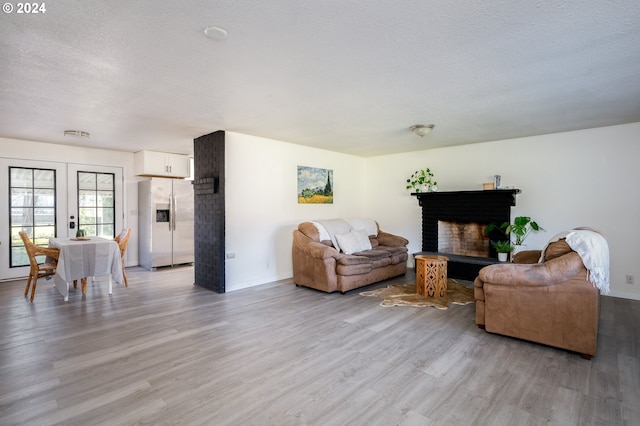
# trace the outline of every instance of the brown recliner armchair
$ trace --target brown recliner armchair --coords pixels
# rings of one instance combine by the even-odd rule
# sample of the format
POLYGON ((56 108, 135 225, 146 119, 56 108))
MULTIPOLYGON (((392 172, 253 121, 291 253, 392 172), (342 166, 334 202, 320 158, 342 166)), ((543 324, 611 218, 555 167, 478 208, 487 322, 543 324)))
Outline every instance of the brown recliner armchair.
MULTIPOLYGON (((584 358, 589 359, 596 353, 599 313, 600 289, 591 282, 594 276, 603 274, 602 269, 590 271, 584 266, 583 257, 590 260, 588 255, 579 254, 562 238, 548 244, 544 251, 534 250, 520 252, 514 258, 514 263, 496 264, 483 268, 474 282, 474 291, 476 302, 476 324, 488 332, 510 336, 580 353, 584 358)), ((608 292, 608 247, 600 235, 604 245, 603 251, 606 255, 606 288, 608 292)))

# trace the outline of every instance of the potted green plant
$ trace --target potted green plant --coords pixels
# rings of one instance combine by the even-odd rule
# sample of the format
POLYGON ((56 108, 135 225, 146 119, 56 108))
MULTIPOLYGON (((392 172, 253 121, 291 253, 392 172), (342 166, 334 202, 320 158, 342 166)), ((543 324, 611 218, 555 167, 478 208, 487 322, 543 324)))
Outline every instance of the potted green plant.
POLYGON ((495 249, 498 254, 498 260, 503 262, 507 261, 509 253, 513 251, 514 247, 508 239, 503 241, 491 241, 491 244, 495 249))
POLYGON ((521 246, 530 233, 536 231, 544 230, 543 228, 529 217, 525 216, 519 216, 515 218, 513 223, 505 222, 499 227, 490 223, 485 230, 485 234, 495 230, 500 230, 505 236, 509 237, 510 232, 515 235, 514 245, 521 246))
POLYGON ((437 190, 437 182, 433 179, 434 175, 429 167, 424 169, 418 170, 411 175, 406 181, 406 189, 411 190, 417 193, 422 192, 434 191, 437 190))

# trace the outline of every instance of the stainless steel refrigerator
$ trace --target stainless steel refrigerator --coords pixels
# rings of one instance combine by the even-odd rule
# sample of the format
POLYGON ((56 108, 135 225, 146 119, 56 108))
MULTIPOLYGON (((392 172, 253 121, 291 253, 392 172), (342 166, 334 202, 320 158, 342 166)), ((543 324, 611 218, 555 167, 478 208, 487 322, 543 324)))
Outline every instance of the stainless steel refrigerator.
POLYGON ((158 267, 194 263, 194 192, 192 182, 180 179, 158 178, 152 178, 138 183, 139 217, 139 262, 142 267, 151 270, 158 267))

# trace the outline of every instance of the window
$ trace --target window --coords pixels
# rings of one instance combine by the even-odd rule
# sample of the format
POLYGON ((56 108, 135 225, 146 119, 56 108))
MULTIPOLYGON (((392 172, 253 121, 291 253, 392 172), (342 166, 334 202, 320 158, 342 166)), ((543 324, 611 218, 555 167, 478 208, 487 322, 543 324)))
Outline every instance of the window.
POLYGON ((78 229, 84 230, 86 236, 97 236, 107 238, 115 238, 115 175, 111 173, 83 172, 77 172, 78 192, 78 229))
POLYGON ((10 267, 21 267, 29 265, 29 260, 23 243, 19 235, 20 230, 26 232, 36 245, 47 246, 49 239, 56 236, 56 177, 55 170, 29 168, 9 167, 10 215, 10 233, 11 237, 10 258, 10 267))

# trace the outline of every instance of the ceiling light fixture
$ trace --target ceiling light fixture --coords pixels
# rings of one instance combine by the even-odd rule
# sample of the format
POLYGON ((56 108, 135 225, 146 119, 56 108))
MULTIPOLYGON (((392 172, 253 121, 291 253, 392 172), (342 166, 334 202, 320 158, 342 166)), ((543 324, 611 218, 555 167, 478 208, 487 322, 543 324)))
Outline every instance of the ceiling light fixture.
POLYGON ((410 130, 415 134, 421 137, 423 137, 429 133, 434 129, 435 125, 431 124, 432 125, 414 125, 410 127, 410 130))
POLYGON ((227 31, 224 29, 220 27, 214 26, 209 26, 204 29, 204 32, 207 37, 215 40, 222 41, 226 39, 228 35, 227 31))
POLYGON ((84 137, 88 138, 90 137, 90 133, 84 131, 76 130, 65 130, 64 132, 64 136, 84 137))

